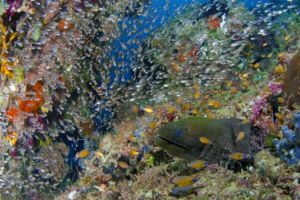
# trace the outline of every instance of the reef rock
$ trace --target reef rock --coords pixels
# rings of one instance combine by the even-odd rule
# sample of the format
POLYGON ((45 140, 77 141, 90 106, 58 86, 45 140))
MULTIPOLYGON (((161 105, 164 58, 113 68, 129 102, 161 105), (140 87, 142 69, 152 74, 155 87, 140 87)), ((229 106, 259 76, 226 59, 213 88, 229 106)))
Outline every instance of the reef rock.
POLYGON ((296 104, 300 105, 300 86, 299 88, 300 82, 300 51, 298 51, 292 59, 289 65, 285 74, 284 81, 284 88, 283 90, 287 96, 288 101, 288 105, 291 106, 296 103, 296 104))

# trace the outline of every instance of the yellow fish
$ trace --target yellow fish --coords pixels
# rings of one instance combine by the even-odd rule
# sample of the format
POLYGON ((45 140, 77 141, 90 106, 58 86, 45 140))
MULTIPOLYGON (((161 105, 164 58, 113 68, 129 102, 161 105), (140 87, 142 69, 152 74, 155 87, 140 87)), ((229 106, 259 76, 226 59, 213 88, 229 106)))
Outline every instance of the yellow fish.
POLYGON ((147 107, 143 109, 145 112, 149 113, 153 113, 154 111, 151 107, 147 107))
POLYGON ((244 139, 245 135, 245 134, 242 130, 240 133, 239 131, 238 137, 237 135, 236 141, 240 141, 244 139))
POLYGON ((278 97, 277 101, 278 99, 278 103, 283 104, 284 102, 284 98, 280 97, 278 97))
POLYGON ((79 158, 87 158, 85 157, 89 156, 90 152, 86 149, 82 150, 81 151, 76 153, 76 157, 79 158))
POLYGON ((236 161, 240 160, 243 160, 245 158, 245 154, 241 153, 232 153, 234 154, 230 154, 229 157, 229 158, 233 160, 238 160, 236 161))
POLYGON ((94 153, 96 154, 95 155, 98 157, 103 157, 104 156, 102 152, 98 151, 94 153))
POLYGON ((275 69, 275 73, 278 74, 283 74, 285 70, 284 69, 283 65, 281 64, 280 64, 276 66, 275 69))
POLYGON ((129 142, 136 142, 136 139, 134 135, 131 135, 127 138, 129 142))
POLYGON ((120 161, 118 162, 118 166, 119 166, 124 169, 130 168, 129 167, 129 166, 126 162, 120 161))
POLYGON ((179 176, 174 178, 172 182, 178 186, 183 186, 181 187, 191 185, 198 179, 196 179, 196 175, 193 175, 189 176, 179 176))
POLYGON ((18 136, 17 132, 14 132, 7 134, 5 138, 8 142, 9 140, 9 142, 11 146, 15 146, 17 142, 18 138, 18 136))
POLYGON ((198 161, 194 161, 188 164, 187 166, 191 168, 198 169, 202 169, 208 165, 208 163, 202 160, 196 160, 198 161))
POLYGON ((204 137, 200 137, 199 139, 201 143, 206 144, 212 144, 212 143, 208 138, 204 137))
POLYGON ((47 107, 41 106, 41 109, 43 113, 48 113, 49 109, 47 107))
POLYGON ((194 115, 198 115, 199 113, 197 109, 194 109, 190 112, 194 115))
POLYGON ((253 65, 253 67, 254 69, 258 69, 260 67, 260 63, 257 63, 253 65))
POLYGON ((138 152, 135 148, 133 149, 129 152, 130 156, 135 157, 139 155, 139 150, 138 152))
POLYGON ((209 106, 215 108, 220 108, 221 107, 221 103, 218 101, 213 100, 209 100, 208 103, 209 106))

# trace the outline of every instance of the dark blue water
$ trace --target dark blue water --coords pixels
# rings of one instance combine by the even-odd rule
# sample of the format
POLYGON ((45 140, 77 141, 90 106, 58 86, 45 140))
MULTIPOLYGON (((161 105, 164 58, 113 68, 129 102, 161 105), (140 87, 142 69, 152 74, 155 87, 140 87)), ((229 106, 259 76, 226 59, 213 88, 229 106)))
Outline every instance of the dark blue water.
POLYGON ((133 68, 132 64, 133 64, 135 60, 138 47, 142 44, 143 40, 149 36, 152 33, 163 26, 166 22, 182 12, 186 8, 191 4, 196 2, 203 3, 207 2, 207 0, 153 0, 152 2, 146 5, 145 14, 140 16, 132 15, 126 16, 123 20, 119 22, 121 36, 112 42, 112 50, 108 55, 110 59, 115 61, 111 69, 111 81, 109 85, 116 81, 120 84, 130 81, 132 77, 131 69, 133 68), (126 49, 122 49, 122 44, 126 44, 126 49), (117 70, 119 73, 118 77, 115 73, 117 70), (127 28, 122 28, 124 23, 127 28), (132 42, 128 44, 128 41, 134 41, 132 42), (133 29, 135 31, 132 33, 133 29))

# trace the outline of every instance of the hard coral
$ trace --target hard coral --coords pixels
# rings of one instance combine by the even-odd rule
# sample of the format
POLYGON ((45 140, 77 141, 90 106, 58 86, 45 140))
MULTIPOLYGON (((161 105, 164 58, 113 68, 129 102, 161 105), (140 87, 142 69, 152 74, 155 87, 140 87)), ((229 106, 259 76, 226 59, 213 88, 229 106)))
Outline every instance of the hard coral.
POLYGON ((276 150, 278 155, 289 164, 291 165, 295 164, 299 164, 298 163, 300 159, 300 111, 295 114, 294 120, 295 118, 294 125, 294 130, 289 129, 287 126, 282 127, 283 137, 281 140, 276 140, 274 141, 276 150))

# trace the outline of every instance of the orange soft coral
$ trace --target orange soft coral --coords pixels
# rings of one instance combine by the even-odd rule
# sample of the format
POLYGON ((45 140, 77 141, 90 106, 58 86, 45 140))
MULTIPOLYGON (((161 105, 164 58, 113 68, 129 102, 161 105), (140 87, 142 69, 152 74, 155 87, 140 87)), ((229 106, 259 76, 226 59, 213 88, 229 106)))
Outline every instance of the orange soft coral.
POLYGON ((16 108, 12 107, 13 108, 9 108, 6 112, 6 115, 8 119, 9 122, 11 122, 15 120, 20 113, 20 110, 16 108))
POLYGON ((217 17, 209 17, 208 22, 208 29, 210 30, 214 30, 220 27, 221 23, 219 18, 217 17))
POLYGON ((26 100, 19 100, 19 108, 21 111, 30 113, 37 112, 40 107, 41 107, 44 102, 44 100, 42 96, 38 94, 36 97, 37 98, 26 100))

